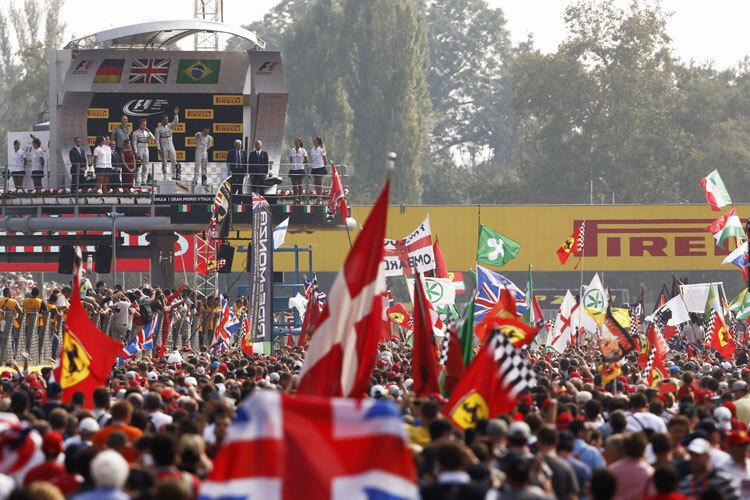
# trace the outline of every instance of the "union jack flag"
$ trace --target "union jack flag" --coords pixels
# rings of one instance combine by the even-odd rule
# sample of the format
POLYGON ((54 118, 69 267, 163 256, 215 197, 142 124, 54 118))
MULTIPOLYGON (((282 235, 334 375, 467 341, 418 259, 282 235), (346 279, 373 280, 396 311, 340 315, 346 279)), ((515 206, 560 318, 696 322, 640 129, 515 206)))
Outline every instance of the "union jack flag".
POLYGON ((305 292, 305 296, 307 300, 309 300, 313 287, 317 292, 318 296, 318 300, 321 306, 325 303, 327 296, 323 291, 319 288, 316 274, 314 272, 312 280, 308 280, 306 276, 304 278, 305 292))
POLYGON ((268 207, 269 205, 266 199, 261 195, 254 193, 252 193, 252 208, 255 209, 268 207))
POLYGON ((150 84, 154 83, 161 84, 166 84, 169 72, 171 59, 135 59, 132 62, 128 83, 141 83, 150 84))
POLYGON ((515 299, 517 314, 522 315, 525 311, 527 307, 525 300, 525 294, 511 281, 499 274, 484 268, 481 266, 477 266, 477 296, 475 302, 474 323, 478 324, 497 302, 499 298, 501 288, 508 288, 512 293, 515 299))
POLYGON ((154 316, 150 322, 131 340, 129 344, 123 347, 122 353, 118 359, 118 366, 122 366, 126 360, 132 358, 144 350, 154 350, 154 332, 158 330, 159 324, 158 317, 154 316))

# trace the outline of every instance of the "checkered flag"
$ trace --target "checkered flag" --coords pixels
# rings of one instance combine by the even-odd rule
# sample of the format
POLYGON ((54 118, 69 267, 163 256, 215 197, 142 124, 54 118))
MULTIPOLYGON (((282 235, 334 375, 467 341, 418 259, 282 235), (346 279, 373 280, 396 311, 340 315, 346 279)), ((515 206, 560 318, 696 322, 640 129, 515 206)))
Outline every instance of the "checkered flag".
POLYGON ((454 320, 450 320, 446 326, 445 334, 441 343, 441 350, 440 355, 438 361, 438 366, 446 366, 449 347, 450 340, 450 336, 455 333, 455 329, 456 325, 454 320))
POLYGON ((639 303, 629 307, 628 312, 630 320, 630 328, 629 333, 632 338, 638 338, 639 334, 639 319, 641 315, 641 304, 639 303))
POLYGON ((528 361, 522 355, 522 351, 515 347, 507 336, 497 329, 493 335, 491 348, 494 352, 494 358, 499 368, 501 379, 509 392, 510 397, 515 398, 525 390, 536 386, 536 375, 528 361))
POLYGON ((648 375, 651 371, 653 367, 654 361, 655 360, 656 348, 654 345, 650 350, 648 359, 646 364, 644 368, 644 372, 648 375))
POLYGON ((711 310, 704 331, 704 342, 709 342, 711 334, 713 330, 713 328, 715 320, 714 316, 714 312, 715 311, 711 310))

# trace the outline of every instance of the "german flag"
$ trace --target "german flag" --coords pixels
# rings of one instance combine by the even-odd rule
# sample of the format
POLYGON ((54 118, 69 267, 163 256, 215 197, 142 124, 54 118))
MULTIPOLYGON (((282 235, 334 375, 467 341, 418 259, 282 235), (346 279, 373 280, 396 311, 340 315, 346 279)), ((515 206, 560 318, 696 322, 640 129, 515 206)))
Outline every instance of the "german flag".
POLYGON ((124 59, 105 59, 98 68, 93 81, 95 83, 120 83, 121 76, 124 65, 124 59))

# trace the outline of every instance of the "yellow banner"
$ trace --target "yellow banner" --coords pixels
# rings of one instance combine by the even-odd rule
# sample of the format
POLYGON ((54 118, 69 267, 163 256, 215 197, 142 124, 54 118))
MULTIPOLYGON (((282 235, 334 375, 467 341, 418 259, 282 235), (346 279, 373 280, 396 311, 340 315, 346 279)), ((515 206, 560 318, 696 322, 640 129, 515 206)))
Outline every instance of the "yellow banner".
POLYGON ((239 123, 213 123, 213 133, 242 133, 243 128, 243 124, 239 123))
POLYGON ((213 106, 222 105, 243 105, 243 96, 239 95, 213 95, 213 106))
MULTIPOLYGON (((108 130, 110 133, 118 126, 122 124, 119 122, 108 122, 108 130)), ((129 122, 128 124, 127 124, 130 131, 132 133, 133 128, 133 124, 129 122)))
POLYGON ((214 109, 185 109, 185 119, 209 119, 214 120, 214 109))
MULTIPOLYGON (((176 161, 181 162, 185 161, 185 151, 183 150, 176 150, 176 161)), ((160 161, 162 160, 161 150, 157 150, 157 160, 160 161)))
POLYGON ((88 119, 109 119, 109 108, 89 108, 88 113, 88 119))
MULTIPOLYGON (((722 260, 737 244, 731 240, 727 249, 715 247, 713 236, 705 228, 720 216, 720 212, 712 212, 707 204, 693 205, 648 205, 626 206, 613 205, 511 206, 410 206, 389 208, 386 238, 396 239, 405 237, 429 215, 433 237, 439 236, 441 249, 450 271, 464 271, 475 268, 478 228, 481 223, 520 243, 521 248, 517 256, 502 268, 488 267, 498 270, 525 271, 531 263, 536 271, 571 271, 580 256, 572 254, 564 267, 560 264, 556 251, 573 232, 576 226, 585 219, 585 267, 586 271, 695 270, 732 270, 738 268, 729 264, 722 266, 722 260)), ((312 234, 292 234, 291 227, 285 243, 313 247, 313 268, 322 271, 338 271, 349 249, 346 231, 317 231, 312 234)), ((274 257, 276 270, 294 269, 292 253, 277 253, 274 257)), ((354 240, 371 207, 354 207, 353 211, 357 224, 351 235, 354 240)), ((742 220, 750 214, 750 205, 734 205, 742 220)), ((241 271, 243 259, 235 259, 234 270, 241 271)), ((251 238, 249 231, 240 237, 251 238)))
POLYGON ((212 151, 213 161, 226 161, 228 152, 226 151, 212 151))

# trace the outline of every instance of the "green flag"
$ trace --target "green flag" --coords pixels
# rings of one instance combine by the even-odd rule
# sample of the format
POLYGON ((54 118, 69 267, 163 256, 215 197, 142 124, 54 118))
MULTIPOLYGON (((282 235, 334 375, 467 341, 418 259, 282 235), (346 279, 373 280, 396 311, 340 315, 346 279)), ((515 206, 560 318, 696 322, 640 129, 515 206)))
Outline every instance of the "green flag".
POLYGON ((521 245, 507 237, 481 224, 479 233, 476 262, 484 263, 500 267, 504 265, 515 257, 520 249, 521 245))
POLYGON ((457 310, 453 304, 450 304, 442 306, 437 306, 436 311, 441 320, 445 323, 451 320, 457 320, 461 317, 457 310))
MULTIPOLYGON (((736 313, 737 315, 736 319, 739 320, 747 319, 750 315, 750 293, 744 293, 739 307, 736 313)), ((746 289, 742 291, 746 291, 746 289)))
POLYGON ((534 325, 537 319, 534 315, 534 308, 533 299, 534 295, 532 274, 531 270, 532 266, 530 264, 528 270, 528 275, 526 293, 526 309, 523 316, 524 318, 524 323, 530 325, 534 325))
POLYGON ((458 333, 464 360, 464 365, 467 366, 471 363, 474 353, 473 354, 474 335, 473 331, 474 327, 474 323, 475 301, 473 300, 468 303, 461 322, 458 326, 458 333))
POLYGON ((179 63, 177 78, 176 83, 197 84, 214 84, 218 83, 220 66, 221 61, 216 59, 181 59, 179 63))

